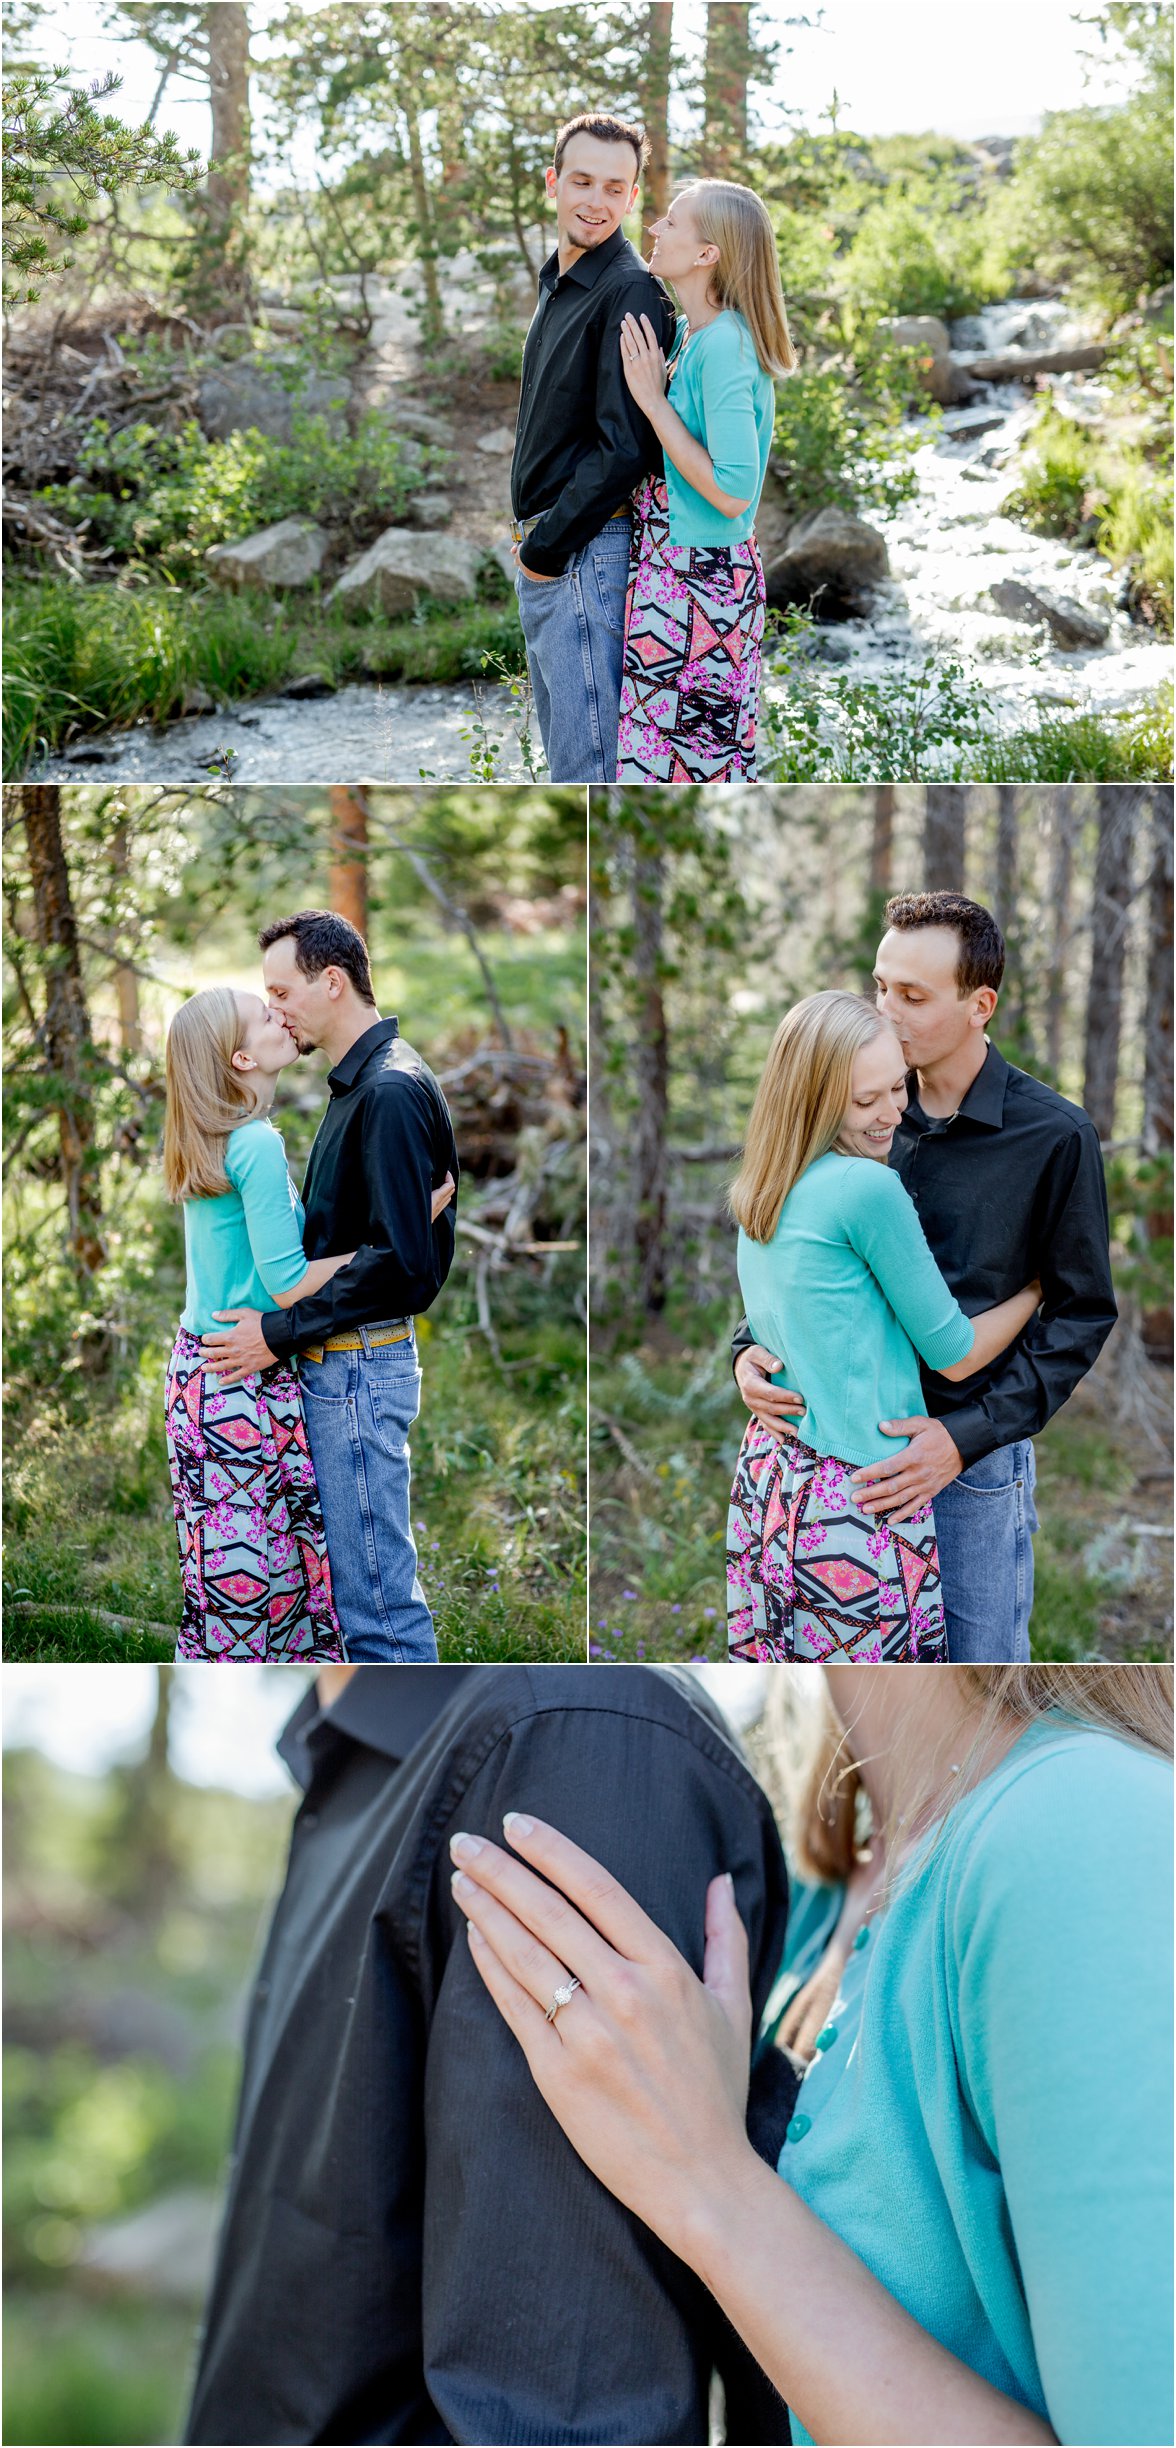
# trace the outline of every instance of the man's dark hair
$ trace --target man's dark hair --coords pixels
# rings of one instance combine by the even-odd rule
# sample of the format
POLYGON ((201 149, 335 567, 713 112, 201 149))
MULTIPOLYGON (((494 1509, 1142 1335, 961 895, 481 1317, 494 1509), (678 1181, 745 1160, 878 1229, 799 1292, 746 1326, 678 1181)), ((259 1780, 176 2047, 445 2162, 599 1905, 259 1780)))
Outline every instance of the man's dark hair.
POLYGON ((313 980, 329 965, 345 972, 363 1002, 376 1006, 367 947, 362 936, 346 919, 326 910, 307 910, 272 923, 259 932, 258 943, 262 952, 286 937, 294 940, 296 964, 303 975, 313 980))
POLYGON ((991 911, 959 894, 945 891, 896 895, 887 902, 884 913, 885 928, 904 933, 934 926, 948 927, 958 935, 960 949, 956 972, 957 989, 961 998, 984 986, 998 991, 1003 977, 1006 953, 1003 935, 991 911))
POLYGON ((554 166, 557 176, 562 168, 567 145, 573 136, 584 133, 606 143, 627 143, 632 146, 636 159, 636 176, 640 175, 649 154, 649 142, 643 127, 608 114, 596 113, 583 113, 567 122, 558 132, 554 153, 554 166))

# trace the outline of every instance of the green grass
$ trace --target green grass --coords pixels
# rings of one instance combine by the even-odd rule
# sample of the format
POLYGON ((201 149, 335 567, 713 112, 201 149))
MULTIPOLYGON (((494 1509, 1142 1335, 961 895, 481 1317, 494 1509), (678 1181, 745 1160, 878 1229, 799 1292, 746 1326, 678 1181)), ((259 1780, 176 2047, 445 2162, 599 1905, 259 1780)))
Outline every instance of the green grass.
POLYGON ((9 585, 4 613, 3 771, 7 778, 19 777, 33 757, 95 730, 176 719, 190 690, 202 688, 219 703, 238 701, 279 688, 302 672, 321 671, 336 684, 364 678, 447 683, 481 675, 484 655, 500 656, 511 669, 522 669, 523 650, 516 609, 511 601, 485 600, 458 608, 433 604, 422 616, 399 621, 329 609, 313 597, 298 603, 159 585, 131 586, 14 579, 9 585))
POLYGON ((886 683, 816 672, 797 656, 798 636, 777 630, 764 667, 768 687, 761 696, 761 778, 775 783, 945 780, 1046 782, 1164 780, 1173 772, 1172 714, 1164 695, 1121 713, 1038 714, 1031 722, 1002 732, 993 728, 985 681, 961 663, 927 656, 922 665, 898 669, 886 683))
MULTIPOLYGON (((583 1497, 583 1336, 572 1314, 574 1254, 560 1260, 551 1292, 523 1283, 495 1292, 495 1320, 504 1366, 500 1368, 477 1327, 468 1280, 460 1274, 419 1328, 424 1382, 423 1412, 414 1433, 412 1510, 422 1576, 436 1618, 440 1656, 450 1660, 577 1661, 584 1656, 583 1497)), ((94 1388, 87 1417, 73 1422, 49 1401, 10 1420, 6 1490, 8 1523, 5 1656, 15 1659, 158 1659, 172 1651, 144 1630, 125 1638, 100 1620, 108 1612, 142 1627, 179 1623, 179 1579, 161 1412, 166 1346, 162 1338, 145 1350, 137 1370, 109 1396, 94 1388)))
MULTIPOLYGON (((1022 480, 1002 505, 1003 514, 1020 520, 1034 532, 1094 543, 1113 566, 1130 568, 1143 601, 1162 634, 1171 635, 1173 618, 1173 500, 1170 429, 1166 409, 1156 422, 1150 456, 1113 426, 1107 431, 1095 431, 1050 404, 1044 407, 1027 439, 1022 480)), ((1133 424, 1138 427, 1138 395, 1132 400, 1133 424)))
POLYGON ((4 2436, 9 2443, 109 2443, 116 2448, 176 2440, 185 2411, 187 2369, 192 2351, 196 2314, 165 2303, 91 2302, 72 2287, 55 2301, 26 2289, 9 2291, 5 2317, 4 2436))
MULTIPOLYGON (((737 1316, 737 1294, 729 1302, 673 1305, 640 1343, 605 1322, 595 1333, 592 1360, 590 1640, 593 1654, 610 1660, 725 1658, 726 1654, 724 1551, 727 1496, 746 1417, 729 1370, 729 1337, 737 1316), (616 1429, 645 1466, 640 1472, 622 1455, 616 1429)), ((1171 1656, 1171 1585, 1166 1548, 1134 1582, 1084 1561, 1099 1525, 1159 1501, 1137 1493, 1137 1472, 1157 1457, 1110 1423, 1103 1395, 1082 1388, 1037 1441, 1039 1530, 1035 1542, 1036 1581, 1031 1637, 1034 1658, 1156 1659, 1171 1656)))

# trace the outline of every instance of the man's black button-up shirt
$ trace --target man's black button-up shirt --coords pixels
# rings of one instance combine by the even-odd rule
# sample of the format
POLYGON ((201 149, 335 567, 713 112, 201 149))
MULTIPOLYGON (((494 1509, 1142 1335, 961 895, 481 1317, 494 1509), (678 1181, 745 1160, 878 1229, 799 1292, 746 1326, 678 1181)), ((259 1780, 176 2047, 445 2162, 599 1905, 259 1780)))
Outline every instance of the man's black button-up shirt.
POLYGON ((511 483, 515 520, 538 519, 521 549, 525 566, 540 575, 556 576, 634 492, 646 474, 663 468, 660 446, 650 424, 634 403, 623 374, 619 332, 625 313, 648 316, 668 357, 676 328, 676 314, 665 291, 619 228, 599 247, 586 252, 561 274, 556 250, 544 264, 539 277, 539 298, 526 340, 511 483))
POLYGON ((399 1036, 396 1018, 379 1020, 357 1040, 327 1078, 331 1099, 312 1147, 303 1191, 305 1252, 309 1261, 355 1249, 355 1258, 318 1293, 262 1317, 262 1333, 275 1358, 284 1359, 334 1333, 427 1311, 449 1274, 454 1252, 456 1199, 432 1223, 431 1194, 449 1171, 458 1182, 458 1158, 448 1109, 438 1083, 420 1055, 399 1036))
MULTIPOLYGON (((498 1840, 511 1807, 544 1816, 604 1862, 700 1971, 707 1880, 729 1869, 748 1936, 757 2018, 782 1960, 787 1884, 773 1814, 708 1699, 681 1669, 552 1667, 362 1667, 326 1713, 309 1692, 280 1746, 305 1791, 250 2013, 228 2195, 186 2438, 192 2442, 705 2443, 710 2371, 724 2372, 731 2439, 787 2441, 785 2410, 692 2274, 588 2172, 554 2120, 477 1973, 450 1886, 449 1837, 461 1829, 498 1840)), ((776 2067, 774 2158, 792 2104, 776 2067)))
MULTIPOLYGON (((1040 1277, 1043 1305, 1019 1338, 988 1367, 956 1383, 920 1366, 928 1415, 942 1418, 966 1465, 1042 1429, 1092 1367, 1118 1316, 1110 1269, 1107 1198, 1099 1138, 1088 1115, 1045 1084, 1011 1065, 990 1043, 983 1066, 951 1119, 930 1118, 919 1105, 916 1073, 908 1077, 909 1100, 889 1157, 916 1207, 929 1247, 952 1293, 969 1316, 992 1306, 1040 1277)), ((735 1352, 752 1339, 744 1319, 736 1335, 735 1352)))

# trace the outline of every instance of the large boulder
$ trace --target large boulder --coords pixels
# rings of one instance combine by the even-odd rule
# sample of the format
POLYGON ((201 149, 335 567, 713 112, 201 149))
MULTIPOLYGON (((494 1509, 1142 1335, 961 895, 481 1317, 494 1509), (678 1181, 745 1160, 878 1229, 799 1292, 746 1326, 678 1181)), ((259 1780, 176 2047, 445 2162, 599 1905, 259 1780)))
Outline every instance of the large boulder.
POLYGON ((1110 634, 1110 621, 1101 615, 1092 612, 1072 598, 1053 594, 1010 579, 997 582, 989 590, 992 601, 1009 618, 1030 624, 1047 626, 1056 645, 1064 651, 1074 651, 1102 646, 1110 634))
POLYGON ((419 530, 434 530, 447 526, 453 514, 453 501, 451 495, 443 489, 426 488, 411 496, 405 514, 410 527, 419 530))
POLYGON ((326 532, 310 518, 290 517, 244 538, 210 548, 204 557, 213 576, 221 583, 239 590, 290 588, 307 585, 319 574, 329 544, 326 532))
POLYGON ((948 405, 965 396, 952 354, 948 327, 939 318, 928 316, 906 316, 885 320, 878 326, 880 336, 897 348, 916 352, 920 360, 919 376, 922 387, 940 404, 948 405))
POLYGON ((205 435, 214 440, 226 439, 234 431, 254 429, 269 438, 285 443, 291 441, 294 415, 324 415, 337 438, 346 432, 349 386, 344 376, 319 373, 303 374, 288 387, 275 372, 264 371, 250 360, 223 365, 207 373, 200 383, 197 402, 198 420, 205 435))
POLYGON ((889 564, 885 540, 877 529, 839 505, 831 505, 805 516, 790 529, 783 547, 764 561, 768 603, 777 606, 808 605, 823 619, 851 618, 865 611, 874 586, 888 576, 889 564))
POLYGON ((391 615, 410 614, 424 597, 456 605, 474 596, 483 550, 463 538, 392 527, 343 571, 328 600, 380 609, 391 615))

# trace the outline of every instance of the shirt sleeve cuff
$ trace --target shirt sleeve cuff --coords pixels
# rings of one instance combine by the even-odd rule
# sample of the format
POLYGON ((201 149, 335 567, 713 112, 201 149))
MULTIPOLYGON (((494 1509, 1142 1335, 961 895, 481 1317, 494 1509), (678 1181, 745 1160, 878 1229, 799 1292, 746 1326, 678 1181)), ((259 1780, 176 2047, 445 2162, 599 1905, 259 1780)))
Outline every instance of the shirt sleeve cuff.
POLYGON ((975 1339, 974 1328, 970 1319, 958 1309, 955 1317, 929 1335, 922 1347, 922 1355, 928 1367, 937 1370, 956 1365, 967 1357, 973 1348, 975 1339))
POLYGON ((556 577, 564 575, 571 555, 566 544, 542 545, 534 530, 519 546, 520 557, 527 570, 544 577, 556 577))
POLYGON ((995 1432, 991 1421, 980 1405, 970 1405, 941 1415, 940 1423, 957 1446, 964 1469, 999 1449, 1002 1443, 1010 1441, 995 1432))
POLYGON ((278 1361, 289 1361, 294 1357, 295 1349, 292 1311, 277 1309, 263 1314, 260 1322, 261 1332, 267 1345, 278 1361))

